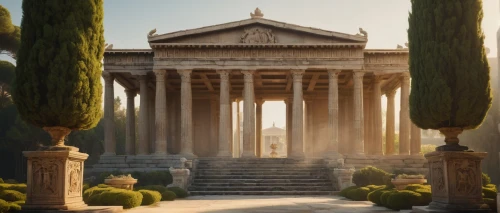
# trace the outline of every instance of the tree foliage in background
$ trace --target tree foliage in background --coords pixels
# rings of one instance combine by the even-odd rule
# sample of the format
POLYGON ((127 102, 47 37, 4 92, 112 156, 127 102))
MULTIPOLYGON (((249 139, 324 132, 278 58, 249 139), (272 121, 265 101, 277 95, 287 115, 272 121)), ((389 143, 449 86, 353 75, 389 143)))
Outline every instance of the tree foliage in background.
POLYGON ((409 16, 409 28, 408 32, 410 60, 409 64, 412 81, 410 99, 410 117, 417 126, 424 129, 438 129, 444 127, 459 127, 465 129, 473 129, 478 127, 483 121, 492 101, 490 85, 489 69, 484 46, 484 36, 481 26, 483 15, 481 0, 461 0, 447 1, 425 0, 412 0, 412 11, 409 16))
POLYGON ((13 94, 14 101, 23 119, 28 122, 40 127, 62 126, 75 130, 92 128, 97 124, 102 115, 101 105, 102 101, 102 86, 100 82, 101 72, 101 62, 104 50, 103 23, 103 0, 84 0, 78 1, 56 0, 47 1, 33 0, 24 0, 22 5, 23 11, 23 17, 21 25, 21 45, 17 55, 16 77, 13 94))
POLYGON ((0 53, 6 51, 10 53, 9 55, 14 56, 19 48, 20 44, 20 28, 17 26, 13 25, 9 11, 4 7, 0 4, 0 53))
POLYGON ((3 108, 12 103, 10 90, 11 88, 10 86, 14 78, 15 74, 15 66, 9 62, 0 60, 0 108, 3 108))

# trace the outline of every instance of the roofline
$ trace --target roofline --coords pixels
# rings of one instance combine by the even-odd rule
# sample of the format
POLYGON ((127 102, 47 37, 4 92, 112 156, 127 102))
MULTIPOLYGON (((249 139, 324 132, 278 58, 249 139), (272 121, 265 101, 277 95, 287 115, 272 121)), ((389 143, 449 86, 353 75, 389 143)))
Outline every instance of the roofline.
POLYGON ((104 53, 105 54, 109 54, 126 53, 153 53, 155 52, 151 49, 106 49, 104 53))
POLYGON ((407 49, 366 49, 365 48, 364 53, 371 54, 378 54, 383 53, 387 54, 391 53, 402 54, 408 54, 409 52, 410 51, 406 48, 407 49))
POLYGON ((268 19, 260 18, 247 19, 238 21, 215 25, 198 28, 191 29, 178 31, 173 32, 159 35, 155 35, 148 37, 148 42, 152 42, 167 39, 190 35, 197 34, 226 29, 257 23, 274 26, 275 27, 282 28, 290 30, 301 30, 301 31, 319 35, 349 39, 361 42, 367 42, 367 37, 359 35, 354 35, 320 29, 318 28, 308 27, 276 21, 268 19), (298 28, 300 29, 293 29, 298 28))
POLYGON ((206 47, 218 48, 231 47, 260 47, 283 48, 295 48, 308 47, 331 48, 354 47, 364 48, 367 45, 364 43, 315 43, 307 44, 287 43, 259 44, 234 43, 176 43, 150 43, 151 48, 175 47, 195 48, 206 47))

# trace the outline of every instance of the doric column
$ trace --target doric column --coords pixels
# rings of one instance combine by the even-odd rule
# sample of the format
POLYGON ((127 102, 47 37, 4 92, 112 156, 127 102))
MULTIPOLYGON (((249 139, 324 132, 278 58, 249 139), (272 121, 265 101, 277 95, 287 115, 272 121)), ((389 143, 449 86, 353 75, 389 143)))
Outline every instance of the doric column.
POLYGON ((394 147, 395 135, 395 95, 396 91, 394 89, 393 91, 389 91, 386 93, 387 101, 386 125, 386 149, 385 154, 388 155, 394 155, 395 153, 394 147))
POLYGON ((291 71, 293 78, 293 107, 292 130, 292 150, 291 157, 297 157, 299 158, 304 157, 303 142, 303 97, 302 78, 305 71, 303 70, 293 70, 291 71))
POLYGON ((255 109, 254 104, 255 102, 253 77, 254 71, 241 71, 244 75, 244 92, 243 96, 244 100, 243 113, 244 118, 243 119, 243 150, 242 157, 256 157, 255 154, 255 109))
POLYGON ((240 157, 241 149, 241 134, 240 130, 241 118, 240 106, 240 102, 237 98, 236 103, 236 136, 234 142, 234 147, 233 156, 234 158, 238 158, 240 157))
POLYGON ((137 91, 135 90, 126 89, 125 91, 127 98, 126 119, 126 140, 125 151, 127 155, 131 155, 135 154, 135 96, 137 95, 137 91))
POLYGON ((192 111, 192 99, 191 80, 191 76, 192 70, 177 70, 181 77, 181 150, 180 154, 189 158, 196 157, 193 152, 193 134, 192 111))
POLYGON ((257 99, 256 102, 256 156, 259 158, 263 157, 262 156, 262 132, 262 106, 264 102, 265 101, 261 99, 257 99))
POLYGON ((372 101, 373 119, 372 124, 373 122, 373 138, 372 140, 373 146, 372 146, 374 150, 371 152, 375 155, 383 155, 382 129, 382 119, 381 96, 381 79, 379 76, 375 76, 375 78, 373 82, 373 97, 372 101))
POLYGON ((229 89, 229 78, 230 70, 220 70, 216 72, 218 72, 220 76, 221 81, 220 82, 220 100, 219 135, 219 150, 217 156, 220 157, 231 157, 230 145, 231 139, 230 141, 231 135, 231 109, 229 89))
POLYGON ((328 100, 328 133, 327 150, 325 154, 327 158, 340 158, 339 151, 339 129, 338 131, 339 123, 339 107, 338 84, 338 76, 341 70, 328 70, 329 81, 328 100))
POLYGON ((412 155, 421 155, 421 129, 414 124, 412 122, 411 126, 411 130, 410 153, 412 155))
POLYGON ((292 152, 292 99, 290 98, 286 98, 284 102, 285 102, 286 106, 286 132, 287 150, 287 157, 290 157, 292 152))
POLYGON ((355 71, 353 75, 354 85, 354 92, 353 96, 354 102, 354 128, 353 126, 354 134, 354 155, 364 155, 364 132, 363 101, 363 79, 364 73, 359 71, 355 71))
POLYGON ((114 78, 113 74, 107 72, 103 72, 102 75, 105 81, 105 102, 104 107, 105 129, 105 151, 103 155, 115 155, 116 153, 115 125, 114 116, 114 78))
POLYGON ((155 70, 154 72, 156 76, 156 83, 155 106, 155 129, 156 127, 155 136, 156 134, 155 141, 155 147, 154 153, 158 155, 163 155, 167 154, 167 126, 166 91, 165 80, 166 74, 166 70, 155 70))
POLYGON ((400 115, 399 148, 399 155, 409 155, 410 134, 411 122, 409 116, 409 90, 410 84, 409 80, 410 76, 409 77, 409 72, 404 72, 400 78, 401 82, 401 100, 400 115))
POLYGON ((136 154, 139 155, 145 155, 149 154, 149 111, 148 88, 147 83, 148 78, 147 75, 138 75, 140 87, 140 101, 139 124, 139 139, 138 148, 136 154))

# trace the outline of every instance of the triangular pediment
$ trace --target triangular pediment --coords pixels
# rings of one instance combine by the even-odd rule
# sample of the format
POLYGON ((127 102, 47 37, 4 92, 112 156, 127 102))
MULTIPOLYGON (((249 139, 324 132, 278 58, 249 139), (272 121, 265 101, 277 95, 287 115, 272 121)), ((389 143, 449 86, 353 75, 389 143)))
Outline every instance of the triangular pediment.
POLYGON ((210 26, 194 29, 180 31, 159 35, 153 34, 148 36, 148 40, 150 44, 168 43, 173 43, 180 44, 184 43, 189 44, 282 44, 339 44, 343 43, 348 44, 365 44, 367 41, 367 37, 361 34, 353 35, 314 28, 295 25, 266 19, 260 18, 253 18, 240 21, 210 26))

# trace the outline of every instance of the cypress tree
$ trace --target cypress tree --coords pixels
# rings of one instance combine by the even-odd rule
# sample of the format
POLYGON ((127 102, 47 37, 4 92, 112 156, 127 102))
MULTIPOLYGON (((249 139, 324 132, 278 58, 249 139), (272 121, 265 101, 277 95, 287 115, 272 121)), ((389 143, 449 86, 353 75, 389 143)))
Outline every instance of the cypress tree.
POLYGON ((408 32, 410 60, 409 64, 412 81, 410 99, 410 117, 417 126, 423 129, 440 129, 447 137, 446 142, 458 145, 458 138, 449 138, 445 131, 450 128, 459 129, 458 135, 463 130, 474 129, 480 126, 491 105, 492 99, 490 86, 489 67, 484 46, 484 36, 481 26, 483 16, 482 5, 482 0, 412 0, 412 10, 409 16, 409 28, 408 32))
POLYGON ((84 130, 94 127, 102 116, 101 105, 102 86, 100 82, 102 61, 104 49, 103 24, 103 0, 80 0, 76 1, 60 0, 24 0, 22 5, 23 15, 21 26, 21 44, 17 56, 16 76, 13 97, 19 112, 24 120, 36 126, 43 127, 52 135, 54 145, 63 146, 65 135, 56 139, 49 128, 55 127, 70 130, 84 130))

